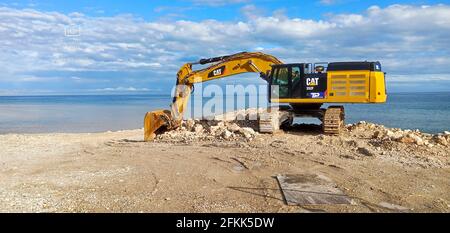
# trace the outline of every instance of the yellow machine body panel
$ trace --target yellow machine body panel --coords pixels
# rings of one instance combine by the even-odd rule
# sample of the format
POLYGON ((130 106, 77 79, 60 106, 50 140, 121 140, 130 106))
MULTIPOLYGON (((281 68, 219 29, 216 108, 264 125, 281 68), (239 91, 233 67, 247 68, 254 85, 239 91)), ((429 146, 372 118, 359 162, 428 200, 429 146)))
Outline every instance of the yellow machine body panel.
POLYGON ((384 72, 371 72, 370 75, 370 103, 385 103, 387 99, 385 76, 384 72))
POLYGON ((370 71, 332 71, 327 73, 327 81, 328 91, 325 100, 327 101, 340 102, 365 103, 369 102, 370 92, 370 71))

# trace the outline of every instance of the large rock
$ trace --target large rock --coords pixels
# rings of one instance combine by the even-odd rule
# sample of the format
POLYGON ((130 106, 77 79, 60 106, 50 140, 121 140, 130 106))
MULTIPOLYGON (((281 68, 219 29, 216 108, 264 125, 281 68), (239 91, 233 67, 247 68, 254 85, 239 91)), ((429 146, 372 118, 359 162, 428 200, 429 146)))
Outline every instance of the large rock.
POLYGON ((409 134, 408 137, 412 138, 417 145, 423 145, 424 143, 422 138, 414 134, 409 134))
POLYGON ((249 138, 253 138, 251 137, 255 136, 256 133, 252 128, 246 127, 242 128, 241 128, 239 132, 244 135, 244 137, 248 139, 249 138))
POLYGON ((396 131, 398 132, 395 132, 391 138, 391 140, 397 141, 401 139, 401 137, 402 139, 404 135, 403 134, 401 131, 396 131))
POLYGON ((394 132, 390 131, 392 130, 387 130, 386 132, 386 136, 389 138, 391 138, 395 135, 394 132))
POLYGON ((229 131, 225 129, 222 134, 222 137, 227 140, 231 138, 233 134, 234 133, 232 133, 229 131))
POLYGON ((235 123, 230 123, 232 124, 227 125, 227 130, 228 130, 234 133, 237 132, 239 132, 241 129, 242 128, 235 123))
POLYGON ((448 142, 445 137, 441 136, 437 136, 435 140, 436 142, 442 145, 447 146, 448 144, 448 142))
POLYGON ((381 131, 375 131, 374 138, 377 134, 379 139, 379 137, 384 137, 385 134, 386 138, 395 141, 399 141, 403 138, 404 134, 403 131, 394 129, 391 130, 385 130, 385 133, 383 134, 381 131))

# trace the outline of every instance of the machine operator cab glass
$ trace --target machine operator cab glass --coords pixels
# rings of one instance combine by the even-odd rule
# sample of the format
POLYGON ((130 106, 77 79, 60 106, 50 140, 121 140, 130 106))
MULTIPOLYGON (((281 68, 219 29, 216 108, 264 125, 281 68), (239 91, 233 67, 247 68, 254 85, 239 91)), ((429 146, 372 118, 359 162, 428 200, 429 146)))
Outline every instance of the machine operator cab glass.
POLYGON ((300 63, 294 64, 273 65, 272 72, 270 78, 270 91, 271 99, 307 98, 324 98, 324 93, 326 89, 326 72, 328 63, 318 63, 314 64, 310 63, 300 63))

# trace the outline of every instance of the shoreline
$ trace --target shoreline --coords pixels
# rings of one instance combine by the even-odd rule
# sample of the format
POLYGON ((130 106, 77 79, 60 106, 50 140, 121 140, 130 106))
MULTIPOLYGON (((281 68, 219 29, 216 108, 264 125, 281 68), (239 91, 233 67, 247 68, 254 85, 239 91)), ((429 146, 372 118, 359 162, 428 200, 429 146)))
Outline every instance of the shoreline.
POLYGON ((0 132, 0 136, 17 135, 31 136, 36 135, 63 135, 67 134, 70 135, 74 135, 81 134, 79 135, 86 134, 98 134, 115 133, 119 133, 123 132, 134 131, 143 130, 143 128, 136 128, 132 129, 114 130, 113 130, 93 132, 35 132, 37 133, 29 132, 23 133, 19 132, 3 133, 0 132))
MULTIPOLYGON (((99 131, 87 132, 12 132, 4 133, 0 132, 0 136, 17 135, 31 136, 34 135, 62 135, 69 134, 73 135, 82 134, 93 134, 114 133, 120 133, 122 132, 143 130, 143 128, 128 128, 128 129, 99 131)), ((370 122, 361 121, 353 124, 347 124, 347 126, 357 124, 362 122, 377 125, 381 125, 386 128, 397 130, 406 131, 419 131, 420 133, 434 135, 441 135, 447 133, 445 132, 450 132, 450 127, 449 129, 445 129, 440 132, 435 133, 431 133, 423 131, 421 131, 418 129, 408 129, 392 127, 387 127, 381 124, 374 123, 370 122)), ((304 125, 315 125, 319 126, 318 124, 310 123, 312 124, 306 123, 301 123, 304 125)), ((208 120, 203 120, 206 121, 208 120)))

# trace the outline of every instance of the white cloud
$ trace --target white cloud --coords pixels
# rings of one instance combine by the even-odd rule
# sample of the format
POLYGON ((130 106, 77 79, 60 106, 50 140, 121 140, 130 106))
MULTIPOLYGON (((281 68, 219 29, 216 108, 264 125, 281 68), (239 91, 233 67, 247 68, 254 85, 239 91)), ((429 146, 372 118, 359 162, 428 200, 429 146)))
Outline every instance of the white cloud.
MULTIPOLYGON (((358 60, 380 60, 387 72, 393 75, 430 74, 447 76, 450 72, 450 6, 441 4, 430 6, 393 5, 385 8, 374 6, 359 14, 347 14, 331 15, 322 20, 314 20, 298 18, 289 18, 278 13, 272 16, 253 15, 245 20, 237 22, 229 21, 206 20, 198 22, 181 20, 170 22, 153 21, 149 22, 130 15, 120 15, 113 17, 90 17, 76 12, 68 15, 55 12, 43 12, 30 9, 21 10, 4 7, 0 9, 0 65, 3 71, 0 75, 0 89, 2 82, 22 82, 53 81, 37 75, 33 73, 58 72, 128 72, 145 71, 153 74, 141 78, 148 85, 159 85, 157 79, 172 83, 178 68, 185 62, 202 57, 223 55, 242 51, 259 50, 272 54, 287 62, 304 62, 358 60), (80 30, 79 35, 65 37, 66 29, 75 26, 80 30), (28 80, 22 77, 36 77, 28 80)), ((116 82, 118 86, 139 85, 125 78, 110 78, 112 83, 116 82)), ((66 79, 74 81, 71 77, 78 74, 71 74, 66 79)), ((225 1, 215 1, 217 5, 225 1)))
POLYGON ((62 77, 44 77, 46 78, 31 76, 22 76, 24 77, 20 77, 18 80, 22 82, 52 82, 59 81, 63 79, 62 77))
POLYGON ((240 10, 241 14, 243 14, 246 18, 253 19, 259 17, 261 17, 264 13, 263 9, 260 8, 252 4, 250 4, 243 6, 240 10))
POLYGON ((320 0, 319 3, 325 5, 331 5, 336 3, 336 0, 320 0))
POLYGON ((189 0, 192 2, 197 5, 215 6, 221 6, 233 4, 247 3, 251 1, 249 0, 189 0))
POLYGON ((115 88, 110 87, 109 88, 95 89, 95 91, 106 92, 139 92, 149 91, 151 90, 147 88, 143 88, 127 87, 113 87, 115 88))
POLYGON ((450 74, 418 74, 420 75, 415 74, 411 74, 409 75, 389 75, 388 74, 387 79, 389 82, 406 83, 414 81, 415 82, 426 82, 431 81, 429 82, 438 81, 450 81, 450 74))

